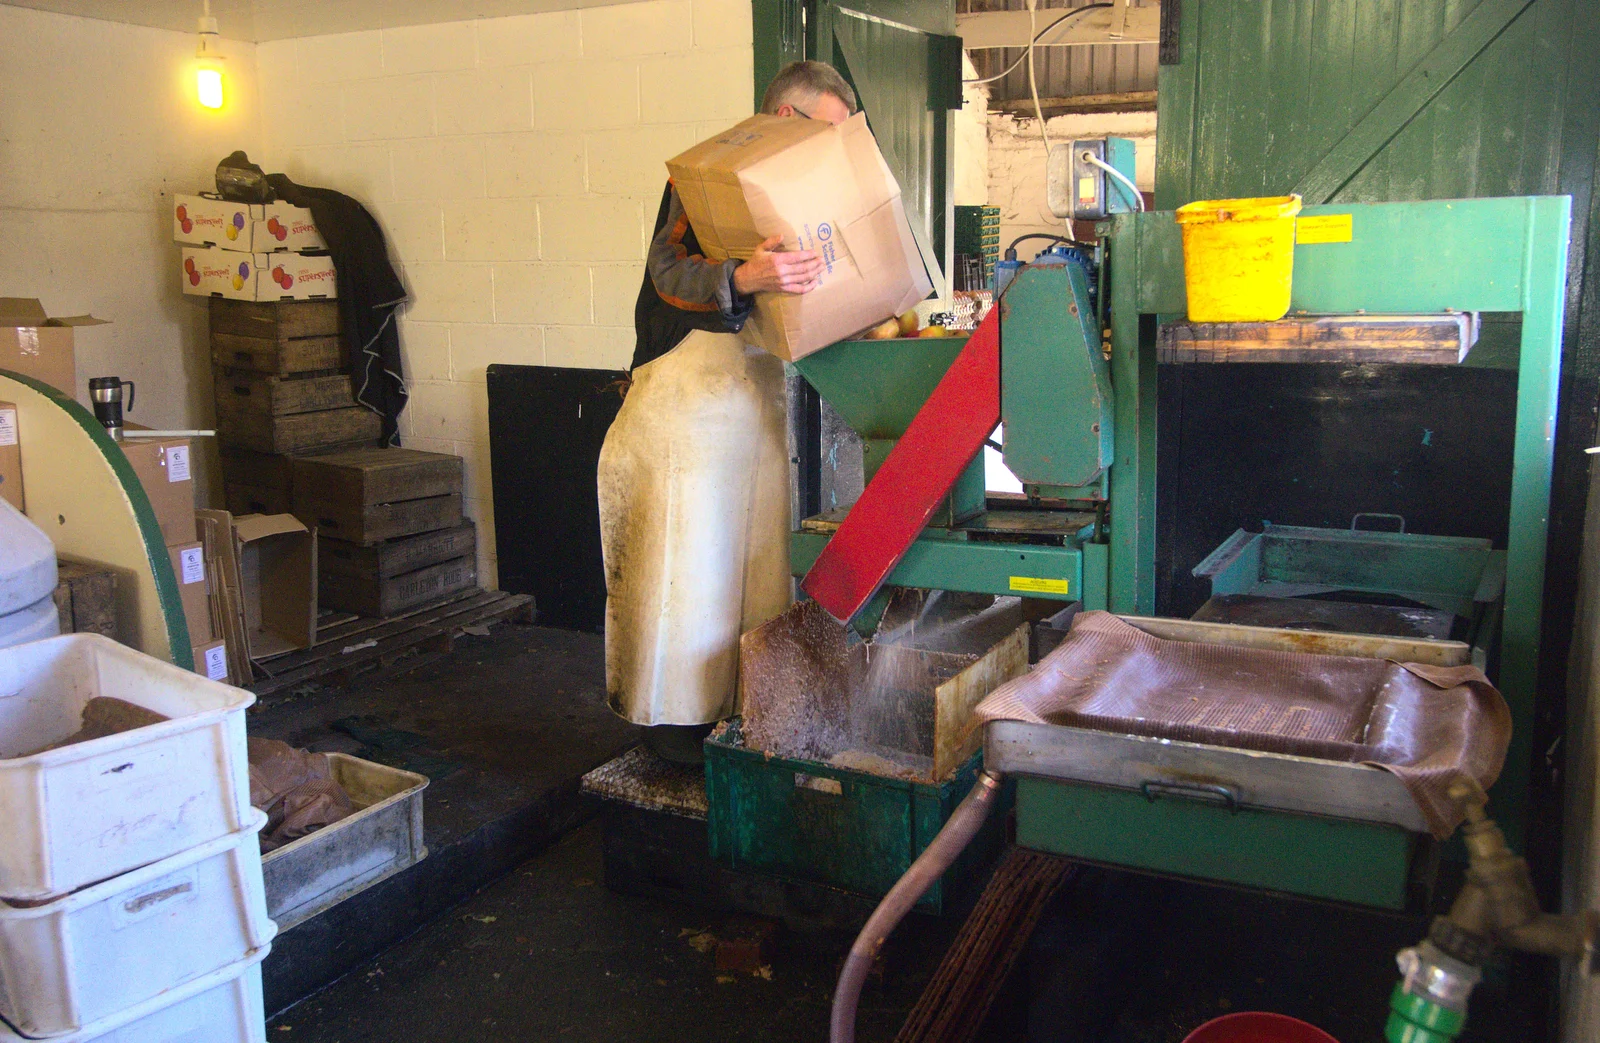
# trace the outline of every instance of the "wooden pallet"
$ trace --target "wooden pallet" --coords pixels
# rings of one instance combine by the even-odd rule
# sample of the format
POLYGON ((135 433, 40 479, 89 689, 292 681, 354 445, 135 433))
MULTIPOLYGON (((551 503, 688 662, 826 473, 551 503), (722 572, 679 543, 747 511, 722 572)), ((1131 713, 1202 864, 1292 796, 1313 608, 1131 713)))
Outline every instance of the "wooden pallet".
POLYGON ((487 625, 509 619, 532 623, 535 609, 532 596, 474 589, 456 594, 390 618, 377 618, 338 613, 319 618, 317 641, 311 648, 253 665, 264 676, 248 688, 261 697, 313 681, 324 684, 343 684, 358 676, 377 671, 381 677, 401 673, 443 657, 451 651, 454 639, 470 626, 487 625))

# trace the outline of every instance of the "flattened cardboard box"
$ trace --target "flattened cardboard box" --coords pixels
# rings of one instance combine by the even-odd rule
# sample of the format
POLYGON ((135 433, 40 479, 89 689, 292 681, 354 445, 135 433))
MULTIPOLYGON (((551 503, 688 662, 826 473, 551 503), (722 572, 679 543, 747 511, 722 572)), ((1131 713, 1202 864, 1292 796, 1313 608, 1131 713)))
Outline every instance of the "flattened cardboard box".
POLYGON ((240 584, 238 556, 233 545, 233 515, 226 511, 200 509, 195 512, 196 527, 203 546, 207 572, 211 579, 209 597, 214 632, 224 643, 227 681, 235 685, 248 685, 253 679, 253 671, 249 662, 240 584))
POLYGON ((0 499, 4 499, 19 511, 25 511, 25 504, 17 410, 14 404, 0 401, 0 499))
POLYGON ((41 381, 70 395, 77 395, 75 363, 75 331, 78 327, 104 325, 108 322, 88 315, 49 318, 38 299, 0 298, 0 369, 8 369, 41 381))
POLYGON ((807 294, 759 293, 745 337, 789 362, 863 331, 927 298, 932 288, 905 215, 897 183, 881 155, 862 113, 837 126, 824 121, 756 115, 666 162, 700 246, 711 259, 749 258, 759 244, 772 235, 782 236, 784 250, 815 250, 825 262, 819 286, 807 294))

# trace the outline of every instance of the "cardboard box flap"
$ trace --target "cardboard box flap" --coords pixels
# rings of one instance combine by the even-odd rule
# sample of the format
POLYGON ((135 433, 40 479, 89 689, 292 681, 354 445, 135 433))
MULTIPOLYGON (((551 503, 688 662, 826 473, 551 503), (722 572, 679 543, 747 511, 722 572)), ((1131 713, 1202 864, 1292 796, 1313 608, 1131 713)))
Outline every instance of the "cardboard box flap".
POLYGON ((291 532, 309 532, 306 526, 297 520, 293 515, 285 514, 264 515, 263 514, 238 516, 233 519, 234 530, 240 543, 248 543, 268 536, 291 532))
POLYGON ((88 315, 50 318, 38 299, 12 298, 0 298, 0 328, 13 327, 73 327, 109 324, 110 320, 104 320, 88 315))
POLYGON ((0 298, 0 327, 23 327, 44 325, 48 320, 47 314, 38 299, 11 298, 0 298))

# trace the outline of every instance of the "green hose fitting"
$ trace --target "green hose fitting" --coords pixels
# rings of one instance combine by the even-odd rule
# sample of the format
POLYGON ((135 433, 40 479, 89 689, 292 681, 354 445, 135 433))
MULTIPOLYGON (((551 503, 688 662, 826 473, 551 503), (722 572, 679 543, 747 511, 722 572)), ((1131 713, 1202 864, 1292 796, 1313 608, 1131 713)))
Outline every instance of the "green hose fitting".
POLYGON ((1391 996, 1390 1009, 1385 1036, 1388 1043, 1452 1043, 1463 1029, 1465 1022, 1465 1014, 1442 1006, 1427 999, 1406 992, 1402 983, 1397 983, 1391 996))

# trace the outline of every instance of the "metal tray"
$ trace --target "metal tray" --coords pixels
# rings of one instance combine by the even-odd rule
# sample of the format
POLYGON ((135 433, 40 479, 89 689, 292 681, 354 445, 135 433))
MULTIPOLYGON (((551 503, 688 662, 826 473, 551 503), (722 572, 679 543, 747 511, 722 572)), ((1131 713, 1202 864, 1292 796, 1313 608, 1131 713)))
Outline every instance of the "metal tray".
MULTIPOLYGON (((1060 725, 995 720, 986 727, 983 761, 989 770, 1139 791, 1152 801, 1159 796, 1177 796, 1217 803, 1233 809, 1248 807, 1393 825, 1415 833, 1427 832, 1427 825, 1410 794, 1395 775, 1381 769, 1360 764, 1113 733, 1060 725)), ((1390 638, 1125 616, 1124 621, 1159 638, 1234 646, 1389 659, 1452 666, 1468 663, 1471 648, 1463 642, 1390 638)))
POLYGON ((262 865, 269 916, 283 932, 419 861, 427 854, 423 836, 422 799, 428 777, 342 754, 329 754, 336 780, 344 787, 360 810, 350 816, 263 856, 262 865))

